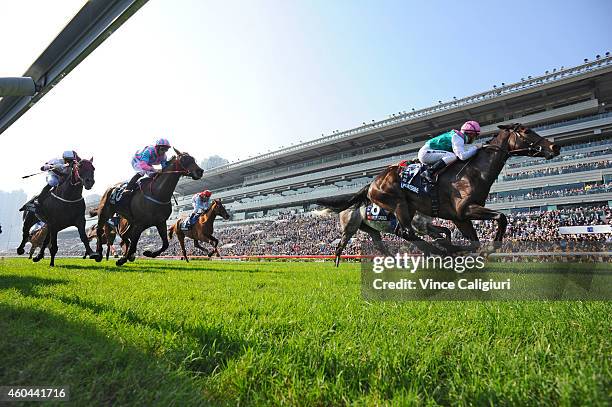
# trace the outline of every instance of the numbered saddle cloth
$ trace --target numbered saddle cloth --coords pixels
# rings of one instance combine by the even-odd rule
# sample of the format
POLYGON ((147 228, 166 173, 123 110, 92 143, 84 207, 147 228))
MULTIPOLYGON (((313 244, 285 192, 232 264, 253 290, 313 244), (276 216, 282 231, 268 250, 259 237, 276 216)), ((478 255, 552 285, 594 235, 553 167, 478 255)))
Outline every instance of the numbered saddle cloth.
POLYGON ((114 205, 118 204, 121 200, 128 183, 124 182, 114 188, 109 197, 110 203, 114 205))

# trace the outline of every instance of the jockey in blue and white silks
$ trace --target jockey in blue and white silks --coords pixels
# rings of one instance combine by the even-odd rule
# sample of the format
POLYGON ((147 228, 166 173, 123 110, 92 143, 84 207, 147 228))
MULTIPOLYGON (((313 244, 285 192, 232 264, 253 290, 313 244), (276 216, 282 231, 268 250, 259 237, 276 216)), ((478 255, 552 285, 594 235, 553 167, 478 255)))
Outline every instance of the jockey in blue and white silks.
POLYGON ((80 161, 78 154, 72 150, 64 151, 61 158, 55 158, 48 161, 39 169, 42 171, 47 171, 46 180, 47 183, 38 195, 24 205, 20 210, 25 210, 27 206, 35 205, 29 209, 34 209, 48 197, 52 188, 59 186, 70 175, 74 164, 80 161))
POLYGON ((153 166, 156 165, 161 165, 162 169, 166 167, 167 163, 166 153, 171 148, 170 143, 166 138, 162 138, 156 141, 155 145, 145 147, 134 154, 131 164, 134 169, 137 173, 132 178, 129 182, 126 188, 126 191, 132 191, 135 189, 137 181, 144 176, 152 176, 158 172, 153 166))
POLYGON ((458 159, 463 161, 468 159, 475 155, 480 148, 482 148, 482 143, 478 143, 471 146, 466 146, 474 141, 480 132, 480 126, 478 122, 474 121, 468 121, 462 125, 461 130, 453 129, 429 140, 425 144, 418 152, 418 158, 421 163, 430 165, 422 175, 429 183, 434 183, 436 179, 436 173, 453 163, 458 159))
POLYGON ((208 189, 203 191, 195 194, 192 198, 192 203, 194 209, 190 216, 185 222, 183 226, 184 229, 190 229, 197 221, 200 215, 204 213, 209 210, 210 204, 210 198, 212 194, 208 189))

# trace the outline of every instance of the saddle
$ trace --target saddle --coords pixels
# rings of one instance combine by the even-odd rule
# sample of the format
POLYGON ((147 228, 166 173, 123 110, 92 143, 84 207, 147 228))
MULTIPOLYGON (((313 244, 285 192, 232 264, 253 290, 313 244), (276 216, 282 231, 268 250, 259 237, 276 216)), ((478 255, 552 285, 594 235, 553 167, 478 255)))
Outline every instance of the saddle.
MULTIPOLYGON (((129 198, 124 199, 124 193, 129 182, 125 181, 120 184, 114 187, 109 197, 110 203, 114 205, 124 206, 129 207, 129 202, 131 199, 131 194, 129 198)), ((134 192, 138 189, 143 190, 146 186, 152 182, 152 179, 148 177, 141 177, 136 183, 136 187, 134 192)))
POLYGON ((432 216, 437 217, 439 210, 439 200, 438 185, 430 183, 422 177, 422 173, 428 168, 428 166, 417 161, 402 160, 398 165, 398 171, 400 179, 400 188, 408 190, 418 195, 426 196, 430 198, 432 207, 432 216))

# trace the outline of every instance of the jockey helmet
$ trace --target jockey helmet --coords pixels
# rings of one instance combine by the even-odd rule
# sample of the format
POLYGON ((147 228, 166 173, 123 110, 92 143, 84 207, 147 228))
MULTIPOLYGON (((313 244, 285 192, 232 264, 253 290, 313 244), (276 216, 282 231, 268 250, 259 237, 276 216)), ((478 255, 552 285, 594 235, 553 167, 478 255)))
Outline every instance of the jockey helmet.
POLYGON ((78 156, 75 151, 71 150, 66 150, 68 151, 64 151, 62 155, 62 158, 67 161, 70 160, 78 160, 78 156))
POLYGON ((480 133, 481 129, 479 123, 475 121, 471 120, 466 122, 462 125, 460 130, 463 134, 472 133, 476 134, 480 133))
POLYGON ((205 190, 200 193, 201 198, 202 197, 210 197, 212 195, 211 191, 207 190, 205 190))
POLYGON ((163 146, 169 148, 171 147, 170 143, 167 139, 163 138, 161 138, 156 141, 156 147, 160 147, 163 146))

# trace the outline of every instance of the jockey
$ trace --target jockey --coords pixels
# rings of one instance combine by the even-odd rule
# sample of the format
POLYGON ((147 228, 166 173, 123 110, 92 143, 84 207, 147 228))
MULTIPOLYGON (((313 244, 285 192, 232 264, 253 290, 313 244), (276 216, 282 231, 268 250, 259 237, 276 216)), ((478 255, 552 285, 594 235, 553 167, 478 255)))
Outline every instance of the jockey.
POLYGON ((478 122, 471 120, 464 123, 459 131, 454 129, 428 140, 418 153, 418 158, 421 163, 430 165, 422 175, 429 183, 435 183, 436 179, 436 173, 453 163, 458 159, 463 161, 467 160, 476 154, 483 144, 477 143, 466 148, 465 145, 473 142, 480 132, 480 126, 478 122))
POLYGON ((193 195, 192 202, 194 210, 184 224, 184 229, 190 229, 197 221, 201 214, 205 213, 209 209, 210 205, 210 199, 212 192, 208 190, 202 191, 193 195))
POLYGON ((68 150, 63 153, 61 158, 56 158, 48 161, 39 169, 42 171, 47 171, 46 179, 47 183, 40 193, 22 207, 20 210, 24 210, 29 205, 33 204, 36 206, 43 202, 48 196, 52 188, 59 186, 71 173, 73 165, 81 160, 77 153, 71 150, 68 150))
POLYGON ((162 169, 166 167, 167 163, 166 152, 170 149, 171 145, 167 139, 162 138, 157 140, 154 146, 148 146, 143 149, 136 152, 132 159, 131 165, 137 172, 128 183, 125 189, 125 192, 132 192, 136 187, 137 181, 142 177, 148 176, 150 177, 158 172, 152 165, 161 165, 162 169))

